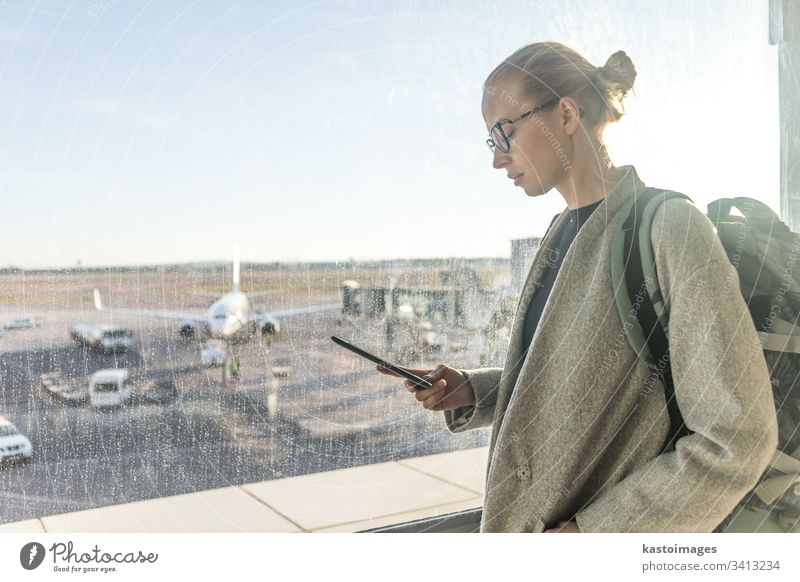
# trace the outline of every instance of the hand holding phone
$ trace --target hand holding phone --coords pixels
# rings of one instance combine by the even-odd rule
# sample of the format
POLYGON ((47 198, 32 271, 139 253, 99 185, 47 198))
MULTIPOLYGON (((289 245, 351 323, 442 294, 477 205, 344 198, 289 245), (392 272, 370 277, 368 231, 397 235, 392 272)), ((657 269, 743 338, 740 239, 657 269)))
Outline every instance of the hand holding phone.
POLYGON ((381 367, 405 378, 410 381, 419 389, 427 389, 432 388, 432 384, 428 381, 414 374, 385 360, 351 344, 345 340, 336 336, 331 336, 332 341, 341 346, 377 364, 381 367))
MULTIPOLYGON (((431 411, 438 411, 453 410, 463 407, 476 405, 476 398, 473 386, 463 372, 444 364, 438 364, 435 369, 407 369, 405 370, 430 381, 434 387, 430 389, 419 389, 409 380, 405 380, 405 386, 425 408, 431 411)), ((395 376, 396 374, 378 365, 377 370, 383 374, 395 376)))

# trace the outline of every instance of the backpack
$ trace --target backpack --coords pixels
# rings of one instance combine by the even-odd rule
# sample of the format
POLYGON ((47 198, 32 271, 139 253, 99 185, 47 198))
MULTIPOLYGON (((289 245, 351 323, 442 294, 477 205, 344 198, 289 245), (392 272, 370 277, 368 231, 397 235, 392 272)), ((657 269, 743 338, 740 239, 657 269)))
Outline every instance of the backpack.
MULTIPOLYGON (((754 199, 740 197, 719 199, 709 204, 707 216, 716 227, 718 238, 738 273, 740 288, 760 338, 771 380, 778 425, 778 449, 755 487, 715 531, 721 531, 742 508, 769 513, 784 532, 800 532, 800 324, 800 263, 795 259, 800 251, 800 235, 792 232, 769 207, 754 199), (730 215, 734 207, 744 216, 730 215)), ((674 450, 676 440, 691 432, 685 426, 676 402, 669 362, 669 349, 666 332, 668 323, 658 282, 650 233, 653 217, 659 205, 671 198, 689 198, 681 193, 647 187, 622 207, 623 220, 619 223, 613 237, 611 272, 617 306, 628 341, 638 357, 663 379, 671 429, 663 451, 674 450)))

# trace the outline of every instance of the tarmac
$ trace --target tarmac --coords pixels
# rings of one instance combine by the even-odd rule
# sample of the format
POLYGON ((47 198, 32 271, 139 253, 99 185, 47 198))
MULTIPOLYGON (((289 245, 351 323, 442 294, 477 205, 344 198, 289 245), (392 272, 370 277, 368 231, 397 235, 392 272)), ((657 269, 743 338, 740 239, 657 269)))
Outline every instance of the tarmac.
MULTIPOLYGON (((0 338, 0 414, 12 420, 34 445, 34 456, 29 462, 0 466, 0 523, 4 523, 243 484, 418 457, 424 455, 487 445, 488 431, 454 435, 447 432, 440 413, 426 412, 397 380, 376 373, 372 365, 335 346, 328 337, 338 334, 380 354, 385 345, 382 321, 343 319, 337 310, 282 318, 282 329, 270 343, 261 335, 231 346, 230 353, 241 358, 241 378, 224 380, 220 368, 204 368, 200 363, 200 343, 179 340, 176 322, 137 317, 115 318, 113 323, 133 328, 138 348, 126 354, 104 354, 78 346, 69 339, 68 327, 80 321, 108 322, 106 315, 86 309, 33 309, 5 304, 2 317, 41 317, 41 327, 6 331, 0 338), (173 377, 179 395, 175 400, 162 404, 143 403, 138 399, 123 407, 107 410, 60 402, 39 388, 39 374, 58 371, 67 379, 85 383, 94 370, 127 367, 138 381, 152 376, 173 377)), ((433 365, 437 359, 415 363, 433 365)))

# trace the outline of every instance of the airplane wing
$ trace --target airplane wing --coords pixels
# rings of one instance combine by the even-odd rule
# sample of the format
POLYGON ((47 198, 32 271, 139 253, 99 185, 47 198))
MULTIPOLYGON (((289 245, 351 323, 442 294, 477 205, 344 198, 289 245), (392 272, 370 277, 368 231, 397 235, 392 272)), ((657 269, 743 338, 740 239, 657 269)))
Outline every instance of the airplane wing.
POLYGON ((206 315, 163 311, 140 310, 129 308, 108 307, 103 310, 113 315, 118 314, 133 315, 166 319, 170 319, 178 321, 191 321, 197 323, 202 323, 206 322, 206 315))
POLYGON ((130 308, 107 307, 102 310, 109 313, 112 317, 116 315, 130 315, 142 317, 151 317, 163 319, 174 320, 180 322, 190 322, 196 325, 205 325, 207 320, 205 315, 193 313, 183 313, 167 311, 142 310, 130 308))
POLYGON ((324 304, 278 310, 271 310, 265 313, 259 313, 255 314, 250 318, 257 321, 263 319, 268 321, 270 317, 274 318, 300 314, 314 313, 334 309, 341 309, 341 303, 337 303, 333 304, 324 304))
POLYGON ((105 311, 111 314, 132 315, 170 319, 181 321, 189 321, 200 324, 205 323, 207 317, 203 314, 181 312, 150 310, 138 309, 123 307, 117 307, 103 306, 99 290, 94 288, 94 298, 95 306, 98 311, 105 311))
POLYGON ((262 297, 273 296, 275 295, 280 291, 276 290, 265 290, 262 291, 247 292, 247 295, 250 299, 262 297))
POLYGON ((192 292, 192 295, 207 298, 213 299, 215 300, 220 298, 224 294, 218 292, 202 290, 197 290, 192 292))

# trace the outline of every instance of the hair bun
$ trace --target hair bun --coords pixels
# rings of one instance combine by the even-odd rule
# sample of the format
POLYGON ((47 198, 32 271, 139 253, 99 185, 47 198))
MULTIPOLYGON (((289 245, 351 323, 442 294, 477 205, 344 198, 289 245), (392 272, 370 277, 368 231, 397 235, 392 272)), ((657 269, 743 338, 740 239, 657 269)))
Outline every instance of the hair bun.
POLYGON ((618 50, 609 57, 605 64, 597 69, 599 74, 616 85, 623 96, 632 88, 636 77, 636 70, 630 57, 622 50, 618 50))

